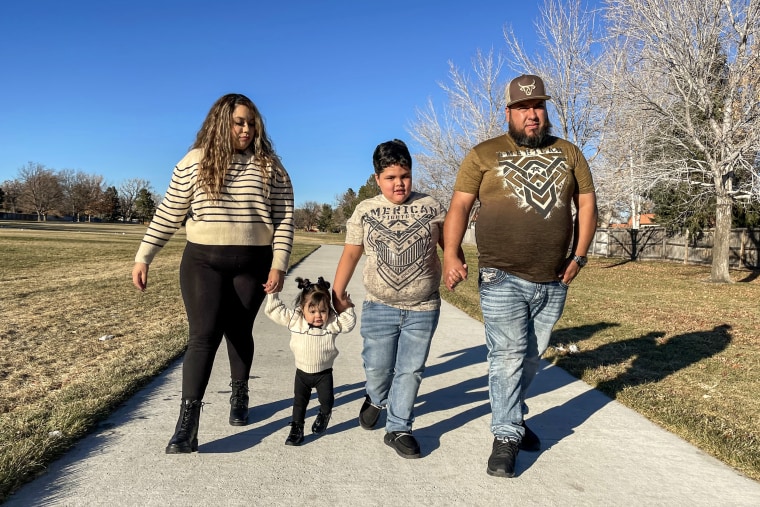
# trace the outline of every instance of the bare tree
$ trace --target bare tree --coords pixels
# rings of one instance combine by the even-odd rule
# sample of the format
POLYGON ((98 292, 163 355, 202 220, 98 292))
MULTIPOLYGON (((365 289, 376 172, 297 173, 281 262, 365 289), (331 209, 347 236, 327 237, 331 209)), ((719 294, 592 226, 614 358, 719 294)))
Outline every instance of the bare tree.
POLYGON ((759 175, 755 162, 760 140, 760 55, 757 48, 760 29, 760 0, 701 0, 697 2, 673 2, 669 0, 606 0, 610 34, 624 42, 618 45, 628 51, 630 64, 636 71, 627 74, 629 97, 642 111, 641 121, 651 121, 670 127, 659 132, 660 146, 675 146, 681 156, 671 160, 666 159, 671 150, 662 152, 667 156, 658 164, 650 164, 649 177, 690 184, 701 190, 698 194, 705 199, 712 196, 716 199, 715 230, 711 275, 713 282, 730 282, 729 263, 729 237, 733 210, 737 202, 752 198, 759 175), (750 178, 737 179, 738 172, 750 173, 750 178))
POLYGON ((102 175, 88 175, 82 182, 81 190, 84 207, 83 211, 86 216, 88 223, 92 221, 93 216, 103 214, 105 185, 102 175))
POLYGON ((552 97, 551 103, 560 129, 559 135, 578 145, 592 162, 601 144, 612 108, 611 93, 597 85, 600 59, 593 13, 583 8, 580 0, 567 1, 546 0, 536 23, 536 30, 540 52, 529 56, 509 27, 504 29, 509 58, 478 52, 473 61, 475 79, 471 80, 450 63, 450 83, 439 85, 447 92, 448 104, 440 109, 429 101, 426 108, 417 112, 417 119, 409 132, 423 150, 417 157, 419 167, 416 178, 421 188, 447 204, 460 162, 472 146, 506 131, 504 90, 507 80, 501 78, 502 68, 507 62, 515 73, 536 73, 544 79, 552 97))
POLYGON ((424 109, 418 109, 416 121, 409 128, 410 134, 423 151, 416 155, 415 186, 432 195, 444 204, 449 202, 457 172, 464 157, 471 147, 485 140, 500 134, 506 130, 505 109, 505 84, 499 76, 504 62, 502 55, 495 55, 493 50, 485 54, 478 50, 472 61, 473 78, 458 69, 453 63, 449 61, 449 83, 438 83, 447 96, 447 103, 439 109, 430 99, 424 109))
POLYGON ((132 178, 124 181, 118 188, 119 201, 121 212, 125 222, 130 222, 135 215, 136 211, 135 207, 135 203, 139 194, 142 189, 150 190, 151 188, 149 181, 139 178, 132 178))
POLYGON ((296 227, 300 227, 308 231, 313 230, 316 226, 322 210, 322 204, 318 203, 315 201, 307 201, 295 210, 296 220, 296 227))
POLYGON ((80 221, 82 215, 86 215, 89 221, 99 208, 102 197, 103 189, 103 177, 101 176, 87 174, 81 171, 74 171, 70 169, 66 169, 59 172, 63 195, 64 206, 67 212, 71 213, 73 220, 80 221))
POLYGON ((42 164, 31 162, 19 169, 19 179, 21 186, 21 192, 19 198, 19 202, 22 207, 34 211, 37 215, 38 221, 45 221, 50 212, 59 208, 61 204, 62 192, 59 179, 53 170, 48 169, 42 164))
POLYGON ((538 50, 535 54, 527 54, 509 25, 503 29, 510 57, 508 61, 513 70, 519 73, 533 73, 543 78, 552 97, 548 107, 554 110, 559 129, 558 135, 572 142, 584 151, 590 163, 594 161, 605 132, 612 106, 609 90, 605 90, 599 82, 602 77, 599 64, 603 56, 599 50, 599 34, 596 29, 594 12, 585 8, 581 0, 545 0, 540 9, 540 18, 535 22, 538 50))
POLYGON ((604 130, 596 142, 597 155, 594 164, 594 175, 601 223, 606 226, 614 220, 631 219, 633 228, 638 229, 639 216, 649 208, 645 197, 655 183, 649 174, 649 161, 645 156, 652 139, 656 138, 662 126, 655 120, 642 121, 642 114, 638 105, 631 101, 625 87, 630 80, 627 73, 644 71, 630 66, 628 59, 629 53, 626 48, 616 46, 619 40, 609 40, 595 67, 596 72, 595 91, 609 107, 604 130))
POLYGON ((3 204, 3 209, 7 210, 12 213, 17 213, 18 209, 17 208, 21 192, 21 183, 17 178, 16 180, 7 180, 3 182, 2 187, 4 193, 3 204))

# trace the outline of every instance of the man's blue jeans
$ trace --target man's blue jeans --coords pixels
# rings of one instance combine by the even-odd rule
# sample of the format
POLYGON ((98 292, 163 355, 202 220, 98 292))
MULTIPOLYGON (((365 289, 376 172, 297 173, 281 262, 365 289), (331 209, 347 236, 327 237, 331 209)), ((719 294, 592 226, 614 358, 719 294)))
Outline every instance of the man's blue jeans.
POLYGON ((521 441, 524 433, 521 423, 528 408, 525 404, 526 392, 538 369, 540 357, 548 346, 553 327, 562 315, 568 288, 559 282, 534 283, 494 268, 480 268, 479 273, 479 290, 484 323, 489 365, 489 394, 492 413, 491 431, 497 437, 521 441))
POLYGON ((386 431, 411 431, 414 418, 413 410, 430 348, 432 338, 439 320, 440 310, 422 311, 402 310, 372 301, 365 301, 362 308, 361 325, 361 334, 363 338, 363 347, 362 356, 366 378, 366 390, 373 404, 387 407, 386 431))

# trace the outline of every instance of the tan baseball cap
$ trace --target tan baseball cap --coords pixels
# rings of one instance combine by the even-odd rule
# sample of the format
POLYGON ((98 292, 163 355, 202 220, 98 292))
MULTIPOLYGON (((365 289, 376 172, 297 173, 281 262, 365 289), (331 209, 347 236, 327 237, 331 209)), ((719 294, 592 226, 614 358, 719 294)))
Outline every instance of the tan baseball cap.
POLYGON ((529 100, 548 100, 552 98, 546 94, 543 79, 535 75, 521 75, 510 82, 506 89, 506 106, 509 107, 516 103, 529 100))

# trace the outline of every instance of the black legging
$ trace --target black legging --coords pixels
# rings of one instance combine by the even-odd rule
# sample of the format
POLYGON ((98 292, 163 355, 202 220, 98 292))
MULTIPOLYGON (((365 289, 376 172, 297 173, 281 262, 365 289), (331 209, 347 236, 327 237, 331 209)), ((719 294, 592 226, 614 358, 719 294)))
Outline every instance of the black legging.
POLYGON ((311 394, 312 388, 316 389, 320 406, 320 410, 323 414, 327 414, 331 413, 334 403, 333 368, 328 369, 317 373, 307 373, 297 368, 294 384, 294 403, 292 421, 298 423, 304 424, 307 407, 311 394))
POLYGON ((208 383, 216 353, 223 335, 226 337, 232 380, 248 380, 253 360, 254 348, 252 332, 255 317, 265 296, 263 285, 267 280, 272 260, 272 246, 216 246, 200 245, 188 242, 184 251, 180 268, 180 284, 189 324, 188 343, 183 365, 182 394, 183 399, 202 400, 208 383))

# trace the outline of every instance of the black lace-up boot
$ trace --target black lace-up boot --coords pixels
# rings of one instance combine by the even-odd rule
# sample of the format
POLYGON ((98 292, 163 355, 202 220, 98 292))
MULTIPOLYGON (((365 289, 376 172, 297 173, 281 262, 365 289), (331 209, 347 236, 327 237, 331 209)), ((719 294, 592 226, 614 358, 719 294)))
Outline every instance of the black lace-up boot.
POLYGON ((325 414, 320 411, 316 417, 314 422, 312 426, 312 433, 316 434, 320 434, 325 432, 331 417, 331 412, 325 414))
POLYGON ((248 408, 249 398, 248 393, 249 391, 247 381, 243 380, 232 380, 230 384, 232 391, 230 398, 230 407, 229 424, 235 426, 244 426, 248 424, 248 408))
POLYGON ((200 412, 202 408, 203 402, 199 400, 193 400, 183 399, 182 402, 179 417, 174 434, 166 448, 166 454, 189 453, 197 451, 198 447, 197 432, 198 434, 200 412))
POLYGON ((300 446, 304 439, 304 423, 290 422, 291 429, 289 435, 286 440, 285 445, 294 446, 300 446))

